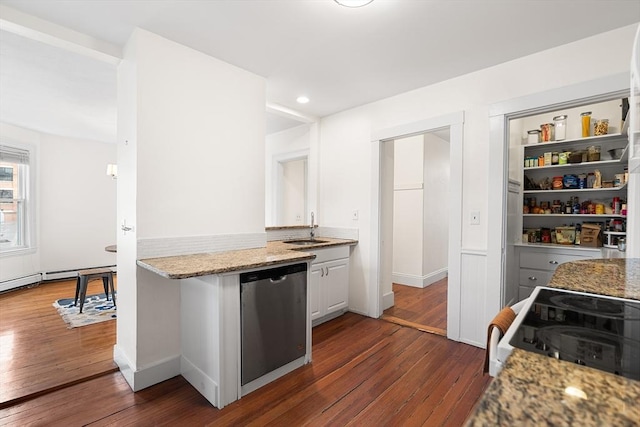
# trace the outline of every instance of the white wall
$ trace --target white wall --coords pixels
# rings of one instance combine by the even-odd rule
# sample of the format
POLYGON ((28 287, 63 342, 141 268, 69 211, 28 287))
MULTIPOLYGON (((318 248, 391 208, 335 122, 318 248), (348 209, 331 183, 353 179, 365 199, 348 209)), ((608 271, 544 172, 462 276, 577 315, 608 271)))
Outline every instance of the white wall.
POLYGON ((449 198, 450 162, 450 142, 432 133, 424 134, 424 204, 423 237, 424 247, 422 271, 425 278, 425 284, 430 284, 446 276, 448 264, 449 223, 449 216, 447 208, 447 202, 449 198))
MULTIPOLYGON (((264 228, 264 150, 265 94, 264 79, 196 51, 137 28, 128 42, 118 72, 119 126, 118 133, 118 223, 126 222, 134 230, 118 236, 119 299, 118 339, 114 353, 125 377, 135 391, 178 374, 180 370, 180 304, 179 281, 166 279, 135 266, 143 241, 151 241, 165 247, 162 255, 172 255, 171 238, 180 238, 186 245, 204 235, 216 242, 216 236, 256 234, 266 243, 264 228)), ((225 245, 218 242, 218 250, 225 250, 225 245)), ((205 246, 202 251, 214 250, 205 246)))
POLYGON ((423 273, 423 175, 424 138, 421 134, 411 137, 395 140, 393 144, 394 150, 393 240, 393 282, 401 284, 411 285, 422 277, 423 273))
MULTIPOLYGON (((367 272, 378 267, 370 265, 371 237, 371 169, 372 157, 371 140, 373 132, 458 111, 465 111, 463 169, 462 224, 450 224, 451 227, 462 227, 462 250, 486 251, 488 239, 487 230, 487 208, 489 192, 495 190, 488 183, 489 108, 494 103, 567 85, 628 71, 632 44, 636 26, 633 25, 592 37, 399 95, 323 118, 321 122, 320 161, 320 194, 319 207, 325 224, 336 226, 356 226, 350 215, 352 210, 359 209, 359 244, 352 254, 352 262, 362 268, 351 268, 350 308, 355 311, 369 313, 370 309, 367 297, 376 285, 370 282, 367 272), (480 212, 481 225, 470 225, 467 219, 471 210, 480 212), (593 61, 593 52, 606 52, 605 60, 593 61)), ((483 336, 460 336, 461 340, 478 343, 484 342, 483 336)), ((462 294, 478 284, 461 282, 462 294)), ((477 308, 462 306, 461 311, 477 308)), ((499 288, 499 282, 488 285, 499 288)), ((460 277, 471 277, 463 272, 460 277)))
POLYGON ((393 231, 393 283, 419 287, 425 287, 445 277, 447 272, 448 260, 448 220, 447 205, 449 189, 449 142, 433 133, 394 140, 394 198, 393 231))
POLYGON ((42 271, 48 272, 111 265, 116 265, 116 255, 104 251, 105 246, 116 243, 116 181, 106 175, 107 164, 116 163, 117 149, 116 144, 72 139, 49 135, 42 135, 40 153, 40 173, 41 265, 42 271))
MULTIPOLYGON (((274 170, 276 162, 291 153, 309 152, 310 148, 310 137, 311 125, 305 124, 293 128, 271 134, 266 136, 265 153, 265 225, 269 226, 284 225, 296 225, 293 223, 283 223, 278 221, 277 203, 276 202, 278 190, 275 187, 277 179, 277 170, 274 170)), ((302 223, 307 223, 305 218, 302 223)))
POLYGON ((307 159, 287 161, 282 164, 282 212, 280 212, 280 224, 289 225, 303 225, 305 216, 307 173, 307 159))
POLYGON ((28 254, 0 257, 0 281, 18 278, 38 273, 71 270, 116 264, 116 257, 104 251, 105 246, 116 243, 116 182, 105 174, 107 163, 116 163, 116 144, 73 139, 38 132, 6 124, 0 124, 0 134, 9 140, 31 144, 37 148, 35 168, 36 190, 35 206, 36 212, 36 239, 34 252, 28 254))

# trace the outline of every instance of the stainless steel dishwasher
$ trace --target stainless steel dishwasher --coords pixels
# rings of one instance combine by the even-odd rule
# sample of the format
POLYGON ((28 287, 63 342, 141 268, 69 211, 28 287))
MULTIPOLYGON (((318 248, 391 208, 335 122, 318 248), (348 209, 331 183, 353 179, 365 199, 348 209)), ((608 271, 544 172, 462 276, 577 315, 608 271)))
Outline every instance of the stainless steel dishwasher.
POLYGON ((240 274, 241 312, 241 385, 244 385, 260 377, 305 355, 307 336, 307 264, 305 263, 240 274))

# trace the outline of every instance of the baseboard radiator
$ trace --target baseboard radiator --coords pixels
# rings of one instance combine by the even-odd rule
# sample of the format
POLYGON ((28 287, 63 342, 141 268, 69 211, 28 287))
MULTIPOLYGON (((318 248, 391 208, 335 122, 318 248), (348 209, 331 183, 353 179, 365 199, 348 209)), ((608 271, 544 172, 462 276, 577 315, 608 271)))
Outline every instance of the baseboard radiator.
POLYGON ((115 265, 111 265, 107 266, 99 266, 84 268, 46 272, 39 273, 23 277, 0 282, 0 292, 1 292, 27 286, 46 281, 65 279, 73 278, 78 276, 78 271, 86 269, 101 268, 110 268, 113 272, 117 272, 117 269, 115 265))

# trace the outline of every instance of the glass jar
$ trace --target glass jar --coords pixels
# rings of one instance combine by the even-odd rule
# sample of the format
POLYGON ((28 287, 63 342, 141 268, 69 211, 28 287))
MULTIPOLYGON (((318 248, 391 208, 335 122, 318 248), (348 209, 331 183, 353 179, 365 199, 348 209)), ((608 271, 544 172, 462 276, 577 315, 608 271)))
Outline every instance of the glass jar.
POLYGON ((562 190, 563 188, 563 177, 561 176, 555 176, 554 178, 553 176, 552 186, 553 190, 562 190))
POLYGON ((591 123, 591 112, 582 112, 581 115, 582 133, 582 137, 589 137, 591 132, 590 133, 591 123))
POLYGON ((594 129, 594 136, 605 135, 608 133, 609 121, 608 119, 600 119, 596 121, 594 129))
POLYGON ((587 149, 587 160, 588 162, 599 161, 600 159, 600 151, 601 147, 599 146, 589 146, 587 149))
POLYGON ((540 141, 540 135, 541 131, 536 129, 534 130, 530 130, 526 133, 528 133, 527 143, 529 144, 533 144, 541 142, 540 141))
POLYGON ((552 123, 541 124, 541 140, 542 142, 546 142, 553 141, 554 139, 554 124, 552 123))
POLYGON ((553 118, 554 125, 555 129, 555 140, 560 141, 566 139, 566 125, 567 115, 561 115, 553 118))
POLYGON ((557 165, 559 162, 559 153, 557 152, 552 152, 552 165, 557 165))

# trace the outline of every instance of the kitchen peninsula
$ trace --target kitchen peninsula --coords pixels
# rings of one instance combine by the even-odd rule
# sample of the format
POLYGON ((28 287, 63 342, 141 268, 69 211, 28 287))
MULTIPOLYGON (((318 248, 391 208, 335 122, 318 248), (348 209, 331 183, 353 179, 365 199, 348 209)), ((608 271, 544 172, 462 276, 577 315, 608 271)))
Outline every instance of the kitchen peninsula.
MULTIPOLYGON (((313 275, 311 262, 337 250, 343 253, 348 267, 349 246, 357 244, 356 240, 321 237, 314 241, 306 238, 303 245, 281 241, 268 241, 266 247, 213 253, 204 253, 137 260, 138 266, 166 278, 179 280, 180 289, 180 307, 181 337, 180 372, 207 400, 220 409, 250 392, 311 361, 311 311, 314 295, 309 278, 313 275), (299 294, 292 295, 285 306, 278 306, 284 302, 278 296, 272 305, 281 307, 276 310, 281 314, 294 304, 301 309, 299 322, 285 321, 286 325, 293 323, 301 328, 304 333, 296 345, 300 353, 283 365, 279 364, 264 370, 264 375, 252 377, 250 381, 241 380, 245 355, 257 352, 243 353, 243 343, 254 344, 262 351, 277 345, 272 337, 264 336, 264 330, 256 335, 244 333, 244 319, 259 319, 260 309, 247 310, 245 306, 242 276, 258 275, 282 266, 290 266, 308 279, 301 283, 303 291, 299 294)), ((279 272, 269 283, 278 283, 278 289, 284 288, 288 273, 279 272)), ((282 327, 277 327, 278 335, 287 334, 282 327)), ((265 323, 258 323, 260 331, 266 328, 265 323)), ((267 289, 266 285, 260 285, 261 289, 267 289)))
MULTIPOLYGON (((622 425, 628 426, 640 424, 640 382, 619 376, 520 349, 514 348, 503 369, 489 386, 467 422, 466 426, 509 425, 579 425, 583 426, 622 425)), ((571 262, 559 265, 548 287, 640 300, 640 259, 598 259, 571 262)))

